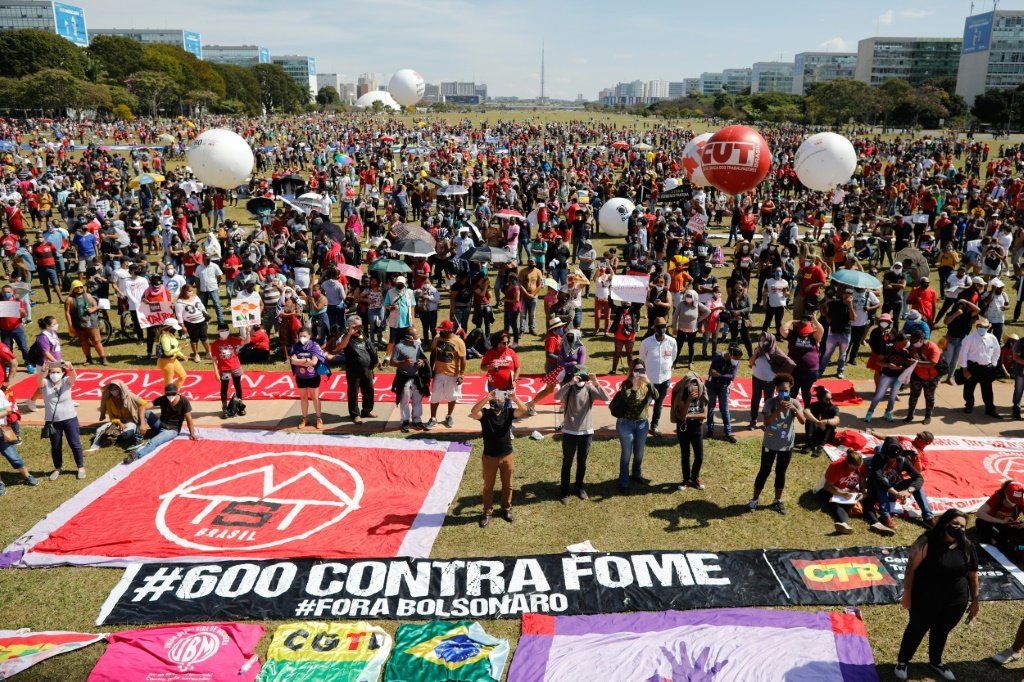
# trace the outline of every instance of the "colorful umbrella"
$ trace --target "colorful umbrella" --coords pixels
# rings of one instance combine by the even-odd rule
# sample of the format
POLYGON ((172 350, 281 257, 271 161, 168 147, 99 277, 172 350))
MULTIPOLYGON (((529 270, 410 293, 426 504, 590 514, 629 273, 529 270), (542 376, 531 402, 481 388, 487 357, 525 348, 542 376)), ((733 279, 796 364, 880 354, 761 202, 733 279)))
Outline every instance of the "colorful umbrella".
POLYGON ((411 268, 403 262, 395 259, 382 258, 375 261, 370 265, 369 270, 372 272, 395 273, 406 273, 411 272, 411 268))
POLYGON ((361 279, 362 275, 363 275, 361 266, 357 266, 346 264, 342 264, 337 266, 340 275, 349 278, 357 280, 361 279))
POLYGON ((612 148, 621 150, 629 148, 629 144, 624 141, 616 141, 611 144, 612 148))
POLYGON ((129 183, 129 187, 134 188, 138 188, 144 185, 162 183, 165 179, 164 175, 152 173, 146 173, 132 178, 129 183))
POLYGON ((505 208, 495 213, 494 217, 501 219, 512 219, 517 218, 521 219, 524 218, 523 214, 515 210, 509 208, 505 208))

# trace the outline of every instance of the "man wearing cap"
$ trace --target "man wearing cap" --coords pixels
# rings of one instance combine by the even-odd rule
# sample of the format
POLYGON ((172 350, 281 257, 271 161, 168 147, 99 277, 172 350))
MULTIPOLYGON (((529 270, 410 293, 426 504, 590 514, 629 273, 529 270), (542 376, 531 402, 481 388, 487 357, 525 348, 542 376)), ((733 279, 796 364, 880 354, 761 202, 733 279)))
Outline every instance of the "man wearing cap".
POLYGON ((920 331, 923 335, 925 339, 930 339, 931 329, 928 322, 926 322, 919 311, 911 309, 907 312, 906 319, 902 332, 909 337, 914 331, 920 331))
POLYGON ((71 294, 65 297, 65 315, 69 331, 78 338, 87 362, 93 365, 92 350, 95 349, 103 365, 108 365, 103 346, 100 339, 98 314, 99 306, 94 297, 86 291, 84 283, 77 279, 70 283, 71 294))
POLYGON ((883 301, 882 312, 887 312, 892 314, 894 320, 898 323, 902 316, 904 304, 903 299, 903 292, 906 281, 902 262, 897 262, 892 265, 891 269, 884 274, 882 279, 883 289, 883 301))
POLYGON ((150 454, 162 445, 176 438, 185 424, 188 428, 190 440, 199 440, 192 417, 190 401, 179 393, 177 385, 170 383, 165 386, 165 394, 152 401, 152 407, 161 411, 158 420, 152 412, 147 412, 148 423, 153 435, 147 444, 140 443, 129 448, 123 463, 129 464, 150 454))
POLYGON ((989 292, 982 294, 979 306, 982 312, 982 316, 991 323, 991 333, 997 341, 1001 342, 1005 320, 1005 312, 1010 306, 1010 299, 1004 292, 1004 283, 997 276, 988 282, 989 292))
POLYGON ((343 351, 345 355, 345 370, 347 383, 349 416, 355 424, 362 423, 363 419, 376 416, 372 413, 374 405, 374 372, 379 362, 376 347, 365 334, 362 319, 357 316, 349 316, 347 331, 338 344, 338 350, 343 351), (362 409, 360 412, 358 401, 361 392, 362 409))
POLYGON ((992 385, 997 376, 1001 350, 999 341, 990 331, 990 322, 982 318, 977 320, 975 330, 964 339, 961 345, 959 355, 959 363, 963 370, 964 381, 963 394, 965 405, 964 412, 969 414, 973 411, 975 387, 980 385, 986 415, 996 419, 1003 419, 1002 415, 998 414, 994 405, 992 385))
POLYGON ((537 260, 532 255, 528 260, 526 266, 519 271, 523 309, 520 319, 520 334, 525 334, 528 326, 530 334, 536 335, 536 316, 537 302, 544 286, 544 278, 543 273, 537 265, 537 260))
POLYGON ((1024 522, 1020 519, 1024 509, 1024 484, 1013 480, 1008 480, 976 511, 976 520, 977 542, 993 544, 1004 551, 1019 552, 1024 541, 1024 522))
POLYGON ((656 392, 656 397, 653 408, 649 434, 655 437, 662 435, 658 428, 664 400, 671 382, 673 365, 677 356, 677 342, 673 337, 667 334, 668 326, 666 318, 660 317, 655 319, 652 325, 653 333, 642 341, 639 353, 639 357, 644 363, 650 381, 656 392))
POLYGON ((439 405, 443 402, 447 402, 447 416, 444 422, 445 426, 451 429, 454 425, 453 412, 457 401, 460 395, 466 367, 466 348, 463 340, 455 334, 455 324, 450 320, 444 320, 437 329, 438 335, 434 337, 430 351, 430 363, 433 377, 430 400, 430 418, 424 428, 429 431, 437 425, 436 417, 439 405))

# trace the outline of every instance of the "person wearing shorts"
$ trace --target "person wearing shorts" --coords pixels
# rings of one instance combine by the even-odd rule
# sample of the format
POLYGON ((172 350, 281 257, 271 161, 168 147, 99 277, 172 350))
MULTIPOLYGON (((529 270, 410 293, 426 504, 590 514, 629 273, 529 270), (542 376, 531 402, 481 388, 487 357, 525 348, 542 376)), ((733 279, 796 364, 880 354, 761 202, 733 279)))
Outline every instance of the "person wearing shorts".
POLYGON ((315 415, 315 427, 318 431, 323 428, 319 390, 321 378, 318 368, 321 363, 326 364, 327 360, 321 348, 312 338, 312 332, 307 326, 298 330, 297 341, 290 349, 289 360, 294 376, 296 386, 299 392, 302 416, 297 428, 301 430, 307 428, 308 412, 308 403, 312 399, 315 415))
POLYGON ((220 391, 222 407, 222 419, 227 419, 228 395, 229 382, 233 383, 235 391, 235 397, 239 402, 243 401, 241 378, 243 373, 238 355, 238 349, 242 342, 240 337, 231 335, 227 322, 218 324, 218 338, 213 342, 210 351, 215 363, 220 380, 220 391))
POLYGON ((430 359, 433 376, 430 400, 430 418, 424 428, 428 431, 437 425, 436 417, 439 405, 443 402, 447 402, 448 410, 444 425, 449 428, 454 427, 453 412, 457 401, 460 396, 466 365, 466 349, 463 340, 454 333, 455 327, 451 320, 444 320, 438 328, 438 334, 431 343, 430 359))

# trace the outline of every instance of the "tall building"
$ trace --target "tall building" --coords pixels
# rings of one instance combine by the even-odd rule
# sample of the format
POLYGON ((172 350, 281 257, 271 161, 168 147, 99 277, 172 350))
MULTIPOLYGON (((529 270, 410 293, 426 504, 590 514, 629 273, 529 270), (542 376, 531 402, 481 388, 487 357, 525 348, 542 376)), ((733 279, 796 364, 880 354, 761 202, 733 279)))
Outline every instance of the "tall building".
POLYGON ((245 67, 271 63, 270 52, 268 48, 252 45, 229 46, 215 45, 204 45, 202 49, 204 60, 212 63, 227 64, 245 67))
POLYGON ((991 90, 1014 88, 1024 83, 1024 11, 1010 11, 999 10, 966 18, 962 49, 957 76, 956 94, 961 95, 971 106, 977 96, 991 90))
POLYGON ((669 98, 669 82, 665 80, 650 80, 645 85, 644 99, 646 103, 651 103, 669 98))
POLYGON ((325 87, 332 87, 339 95, 342 95, 342 85, 340 75, 336 73, 316 73, 316 91, 318 92, 325 87))
POLYGON ((701 82, 700 78, 687 78, 683 80, 684 92, 685 95, 689 95, 695 92, 700 92, 701 88, 701 82))
POLYGON ((91 29, 88 34, 92 37, 99 35, 115 35, 129 38, 143 44, 165 44, 177 46, 190 53, 199 59, 203 59, 203 52, 200 33, 179 29, 91 29))
POLYGON ((898 78, 916 86, 931 78, 956 77, 959 69, 960 55, 963 42, 961 38, 881 37, 873 37, 859 41, 855 79, 876 86, 891 78, 898 78))
POLYGON ((740 69, 726 69, 722 71, 723 81, 723 89, 732 94, 746 94, 751 91, 752 83, 752 68, 742 68, 740 69))
POLYGON ((442 100, 439 84, 427 83, 424 89, 424 95, 421 101, 421 105, 426 106, 443 101, 442 100))
POLYGON ((668 87, 668 94, 669 98, 677 98, 682 97, 688 94, 685 89, 685 82, 681 81, 676 82, 669 82, 668 87))
POLYGON ((750 90, 751 94, 772 92, 791 93, 793 88, 794 62, 757 62, 753 64, 750 90))
POLYGON ((86 24, 85 11, 79 7, 58 2, 34 0, 15 0, 0 3, 0 31, 24 29, 38 29, 58 35, 81 47, 87 47, 89 42, 86 24))
POLYGON ((852 79, 856 76, 857 53, 804 52, 795 55, 792 94, 801 95, 806 94, 811 85, 840 79, 852 79))
POLYGON ((703 72, 699 78, 699 92, 703 95, 715 95, 722 91, 724 83, 724 77, 722 72, 703 72))
POLYGON ((368 92, 378 90, 376 75, 371 73, 364 73, 359 75, 356 86, 356 93, 357 99, 368 92))
POLYGON ((311 96, 315 96, 316 92, 317 80, 316 62, 315 57, 306 55, 278 55, 271 58, 273 64, 280 65, 288 75, 309 92, 311 96))

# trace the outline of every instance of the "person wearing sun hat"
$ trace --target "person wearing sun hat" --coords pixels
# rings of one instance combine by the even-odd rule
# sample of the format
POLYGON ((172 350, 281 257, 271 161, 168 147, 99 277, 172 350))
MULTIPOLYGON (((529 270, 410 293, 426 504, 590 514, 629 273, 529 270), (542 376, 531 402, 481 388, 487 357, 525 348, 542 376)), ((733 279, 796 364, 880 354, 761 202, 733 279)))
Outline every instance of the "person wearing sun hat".
POLYGON ((65 315, 69 331, 78 338, 87 362, 93 364, 92 350, 96 351, 103 365, 109 365, 100 337, 99 330, 98 303, 94 297, 86 291, 84 283, 76 279, 70 284, 70 293, 64 298, 65 315))
POLYGON ((176 318, 169 318, 161 325, 157 342, 157 365, 163 375, 165 383, 179 385, 183 384, 188 375, 180 363, 187 358, 181 350, 180 342, 176 334, 182 328, 176 318))

